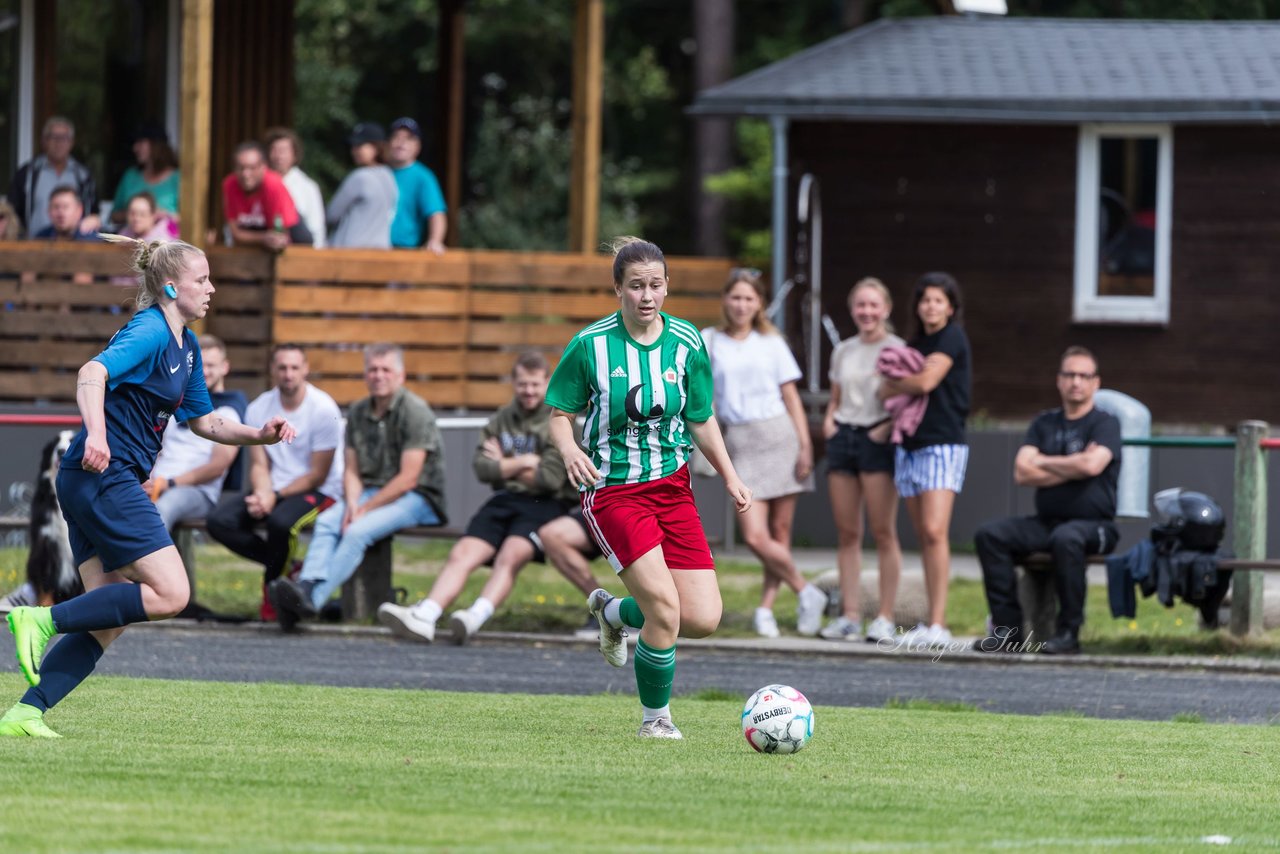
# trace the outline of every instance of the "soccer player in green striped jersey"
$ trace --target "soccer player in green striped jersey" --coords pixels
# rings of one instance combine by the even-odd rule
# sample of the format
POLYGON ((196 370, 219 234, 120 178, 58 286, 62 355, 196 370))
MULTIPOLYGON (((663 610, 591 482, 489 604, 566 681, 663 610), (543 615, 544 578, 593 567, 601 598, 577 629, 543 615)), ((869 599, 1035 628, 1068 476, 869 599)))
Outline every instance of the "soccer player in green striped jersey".
POLYGON ((626 629, 640 630, 634 665, 643 716, 640 737, 682 738, 669 709, 677 636, 705 637, 716 629, 723 610, 712 558, 693 499, 686 462, 695 442, 721 476, 740 513, 750 508, 751 494, 733 468, 711 409, 713 393, 710 365, 699 330, 693 324, 660 311, 670 283, 665 258, 658 246, 631 237, 616 241, 613 277, 620 311, 585 328, 569 343, 548 386, 546 401, 552 408, 551 439, 562 455, 569 478, 581 490, 584 519, 630 596, 618 598, 599 588, 588 599, 588 607, 600 623, 600 648, 610 665, 626 664, 626 629), (574 441, 573 419, 586 410, 582 447, 574 441))

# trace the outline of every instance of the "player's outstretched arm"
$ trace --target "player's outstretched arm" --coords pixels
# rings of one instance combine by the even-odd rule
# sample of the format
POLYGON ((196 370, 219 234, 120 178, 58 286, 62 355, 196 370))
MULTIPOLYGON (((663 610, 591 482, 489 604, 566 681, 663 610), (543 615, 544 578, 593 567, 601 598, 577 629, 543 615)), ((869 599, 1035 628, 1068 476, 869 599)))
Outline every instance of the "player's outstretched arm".
POLYGON ((86 439, 81 468, 97 474, 105 471, 110 461, 111 453, 106 437, 104 406, 108 370, 100 361, 92 360, 82 366, 78 374, 76 392, 77 404, 86 429, 86 439))
POLYGON ((221 444, 240 445, 258 445, 275 444, 282 441, 291 443, 296 436, 296 430, 283 416, 276 416, 267 421, 260 429, 224 419, 215 412, 203 415, 188 422, 193 432, 202 437, 221 444))

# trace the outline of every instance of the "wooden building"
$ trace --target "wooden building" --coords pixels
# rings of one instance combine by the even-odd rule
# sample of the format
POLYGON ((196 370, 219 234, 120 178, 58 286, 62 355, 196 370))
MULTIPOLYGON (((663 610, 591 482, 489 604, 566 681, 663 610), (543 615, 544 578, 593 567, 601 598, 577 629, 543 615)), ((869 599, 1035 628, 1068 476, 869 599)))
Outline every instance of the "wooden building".
MULTIPOLYGON (((78 124, 76 154, 94 171, 103 197, 131 162, 132 133, 144 123, 161 122, 181 157, 183 238, 202 246, 209 226, 221 223, 220 180, 229 172, 233 147, 275 125, 293 125, 295 0, 11 0, 16 13, 4 16, 0 28, 0 78, 10 82, 0 101, 0 160, 7 175, 40 151, 40 131, 46 118, 62 113, 78 124)), ((569 247, 574 251, 592 251, 597 245, 604 0, 575 0, 573 157, 571 165, 569 247)), ((439 73, 430 79, 401 81, 402 85, 434 86, 440 114, 421 117, 436 136, 430 148, 439 154, 435 166, 450 210, 458 210, 462 199, 464 75, 466 0, 439 0, 435 25, 440 37, 439 73)))
MULTIPOLYGON (((909 298, 915 277, 934 268, 953 272, 965 290, 964 321, 974 349, 974 414, 1021 419, 1057 402, 1052 378, 1060 352, 1072 343, 1088 346, 1099 356, 1105 384, 1146 402, 1157 422, 1229 425, 1250 417, 1280 422, 1280 398, 1261 382, 1280 320, 1280 303, 1273 294, 1280 264, 1280 23, 1194 22, 947 17, 880 21, 698 95, 692 113, 766 117, 773 122, 781 169, 775 191, 776 269, 803 284, 820 274, 822 309, 846 337, 854 332, 845 304, 848 288, 862 275, 880 276, 898 297, 894 317, 899 329, 911 330, 909 298)), ((789 299, 788 326, 796 342, 813 340, 797 287, 789 299)), ((831 344, 819 334, 822 378, 831 344)))

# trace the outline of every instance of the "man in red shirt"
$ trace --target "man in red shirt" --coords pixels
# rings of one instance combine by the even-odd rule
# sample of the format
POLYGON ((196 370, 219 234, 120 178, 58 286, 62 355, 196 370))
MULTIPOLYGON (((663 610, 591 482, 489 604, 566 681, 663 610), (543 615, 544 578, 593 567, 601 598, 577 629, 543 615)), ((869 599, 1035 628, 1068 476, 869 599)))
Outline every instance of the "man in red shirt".
POLYGON ((299 229, 304 230, 292 199, 279 175, 268 169, 264 150, 258 142, 250 141, 239 144, 234 153, 234 171, 222 182, 224 214, 235 245, 258 245, 279 252, 292 242, 311 244, 311 235, 299 235, 299 229))

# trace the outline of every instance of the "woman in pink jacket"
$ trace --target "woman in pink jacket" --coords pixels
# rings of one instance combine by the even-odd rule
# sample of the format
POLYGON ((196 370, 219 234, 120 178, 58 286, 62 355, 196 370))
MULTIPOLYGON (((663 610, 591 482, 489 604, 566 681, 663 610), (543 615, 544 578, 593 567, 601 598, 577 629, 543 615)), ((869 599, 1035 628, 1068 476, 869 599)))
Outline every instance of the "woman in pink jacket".
POLYGON ((947 272, 931 272, 917 280, 912 301, 917 329, 910 344, 926 358, 921 372, 901 379, 883 379, 878 393, 882 400, 897 395, 928 395, 927 409, 913 435, 904 437, 895 454, 895 484, 905 503, 921 546, 929 608, 929 624, 922 623, 903 637, 905 645, 919 647, 946 646, 952 639, 945 623, 950 561, 949 529, 955 498, 962 489, 968 458, 965 424, 970 407, 971 357, 969 342, 960 324, 962 303, 958 282, 947 272))

